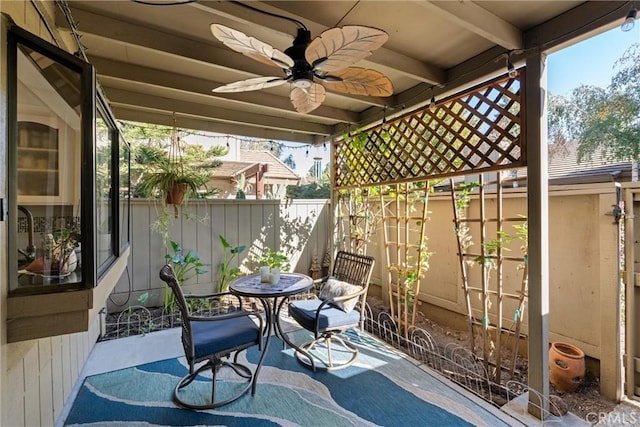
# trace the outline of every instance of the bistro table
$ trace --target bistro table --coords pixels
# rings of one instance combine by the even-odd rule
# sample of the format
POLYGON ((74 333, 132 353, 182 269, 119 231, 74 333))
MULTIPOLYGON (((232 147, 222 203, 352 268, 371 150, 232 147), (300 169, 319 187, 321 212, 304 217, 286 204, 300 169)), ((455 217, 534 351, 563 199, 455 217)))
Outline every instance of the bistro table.
POLYGON ((295 273, 281 273, 279 282, 275 284, 267 283, 261 283, 261 275, 259 273, 246 276, 239 277, 232 281, 229 286, 229 291, 233 294, 244 297, 257 298, 261 301, 265 311, 267 326, 267 331, 266 348, 268 348, 270 339, 272 332, 284 341, 289 342, 282 331, 279 319, 280 310, 288 297, 307 291, 313 286, 313 281, 310 277, 303 274, 295 273))

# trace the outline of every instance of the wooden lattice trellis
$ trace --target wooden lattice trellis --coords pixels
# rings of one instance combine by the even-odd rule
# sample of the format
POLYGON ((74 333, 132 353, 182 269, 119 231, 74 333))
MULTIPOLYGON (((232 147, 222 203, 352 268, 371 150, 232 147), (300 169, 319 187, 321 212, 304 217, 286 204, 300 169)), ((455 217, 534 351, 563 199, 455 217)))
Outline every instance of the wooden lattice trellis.
POLYGON ((501 78, 441 102, 433 112, 428 108, 415 111, 335 144, 334 171, 335 188, 341 188, 415 181, 462 174, 466 172, 480 172, 525 166, 525 151, 521 136, 522 132, 520 116, 523 106, 521 81, 524 77, 524 70, 516 78, 501 78))
POLYGON ((453 180, 450 180, 455 229, 465 302, 471 342, 471 350, 480 349, 486 372, 492 374, 493 379, 499 384, 504 366, 502 358, 502 348, 509 348, 503 340, 503 335, 511 338, 509 369, 511 376, 514 373, 519 343, 522 337, 521 329, 528 292, 528 233, 527 218, 522 215, 505 218, 503 210, 503 188, 505 184, 518 181, 518 179, 506 178, 499 172, 496 180, 486 181, 484 174, 479 174, 479 181, 460 185, 457 190, 453 180), (507 285, 503 273, 503 267, 512 262, 516 262, 522 275, 519 288, 510 283, 511 291, 507 291, 507 285), (522 255, 507 255, 508 245, 514 237, 521 241, 522 255), (495 199, 495 216, 491 216, 487 211, 487 196, 486 188, 496 189, 491 196, 495 199), (474 217, 470 217, 467 212, 471 199, 471 191, 477 198, 478 208, 474 217), (476 264, 481 270, 480 278, 470 279, 469 268, 476 264), (473 235, 479 239, 479 244, 473 252, 473 235), (513 309, 513 315, 505 312, 505 305, 513 309), (510 223, 513 228, 511 233, 504 227, 510 223), (471 304, 478 297, 480 307, 471 304), (476 334, 480 335, 482 339, 478 344, 476 334), (494 228, 491 232, 486 228, 490 225, 494 228), (506 321, 513 316, 513 322, 506 321))
MULTIPOLYGON (((394 212, 385 212, 387 204, 384 193, 385 186, 395 187, 389 194, 408 205, 409 193, 407 186, 402 191, 397 185, 474 173, 494 172, 526 166, 526 149, 522 139, 524 96, 522 85, 526 73, 522 69, 516 78, 502 77, 440 102, 435 110, 426 107, 365 131, 359 131, 336 142, 333 168, 334 188, 343 192, 356 191, 368 186, 377 186, 381 192, 381 206, 389 273, 389 296, 392 307, 392 316, 405 331, 413 324, 419 286, 406 286, 408 273, 416 272, 415 283, 419 285, 424 273, 421 251, 425 251, 426 193, 424 197, 425 209, 422 214, 420 232, 409 233, 405 223, 412 215, 402 211, 399 204, 394 212), (417 254, 407 252, 407 248, 418 248, 417 254)), ((494 294, 501 300, 512 296, 502 292, 500 277, 497 291, 489 289, 488 274, 483 275, 482 286, 477 288, 469 286, 464 266, 464 241, 460 240, 460 254, 463 268, 465 294, 472 335, 475 326, 480 325, 484 339, 483 357, 488 370, 490 335, 489 307, 494 294), (479 322, 472 314, 469 294, 479 292, 483 303, 482 317, 479 322)), ((520 326, 526 292, 526 262, 521 289, 514 297, 518 300, 515 336, 520 337, 520 326)), ((502 260, 510 258, 503 255, 499 244, 496 255, 498 276, 502 274, 502 260)), ((501 303, 498 303, 497 324, 492 329, 503 332, 501 303)), ((348 209, 351 227, 358 222, 357 209, 348 209)), ((456 227, 466 227, 472 221, 456 215, 456 227)), ((495 259, 483 249, 480 256, 484 263, 495 259)), ((484 237, 484 212, 479 222, 482 226, 481 248, 485 246, 484 237)), ((503 219, 500 207, 496 220, 500 231, 503 219)), ((500 349, 501 332, 495 338, 500 349)), ((498 367, 502 365, 499 355, 495 362, 498 367)), ((512 354, 517 354, 517 343, 512 354)), ((516 360, 511 360, 512 371, 516 360)))
POLYGON ((426 226, 428 219, 428 201, 431 190, 430 182, 426 181, 417 185, 413 183, 407 183, 384 186, 380 192, 380 200, 385 247, 385 251, 388 274, 388 292, 391 311, 390 315, 399 328, 399 333, 407 338, 411 328, 415 326, 420 286, 429 267, 429 258, 431 254, 427 246, 426 226))

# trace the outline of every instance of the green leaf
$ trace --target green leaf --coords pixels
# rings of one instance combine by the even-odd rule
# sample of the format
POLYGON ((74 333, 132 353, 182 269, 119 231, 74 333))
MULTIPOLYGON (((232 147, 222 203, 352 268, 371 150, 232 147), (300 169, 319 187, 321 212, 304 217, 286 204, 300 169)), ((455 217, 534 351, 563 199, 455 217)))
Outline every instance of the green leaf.
POLYGON ((149 293, 147 292, 143 293, 137 299, 139 303, 143 304, 147 301, 149 297, 149 293))

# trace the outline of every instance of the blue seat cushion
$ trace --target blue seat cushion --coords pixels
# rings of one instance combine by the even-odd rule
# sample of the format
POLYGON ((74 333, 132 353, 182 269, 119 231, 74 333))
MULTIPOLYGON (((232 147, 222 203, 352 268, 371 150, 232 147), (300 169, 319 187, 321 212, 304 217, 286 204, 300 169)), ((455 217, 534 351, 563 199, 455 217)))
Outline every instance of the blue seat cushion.
POLYGON ((224 352, 232 350, 237 347, 251 343, 257 343, 260 337, 259 327, 248 317, 247 316, 214 321, 191 321, 194 342, 195 354, 196 358, 224 352))
MULTIPOLYGON (((353 310, 348 313, 339 308, 331 304, 327 304, 322 308, 318 326, 320 331, 330 330, 353 326, 357 326, 360 321, 360 312, 357 310, 353 310)), ((288 311, 290 316, 306 329, 311 331, 315 331, 315 325, 316 313, 323 300, 302 300, 290 302, 288 311)))

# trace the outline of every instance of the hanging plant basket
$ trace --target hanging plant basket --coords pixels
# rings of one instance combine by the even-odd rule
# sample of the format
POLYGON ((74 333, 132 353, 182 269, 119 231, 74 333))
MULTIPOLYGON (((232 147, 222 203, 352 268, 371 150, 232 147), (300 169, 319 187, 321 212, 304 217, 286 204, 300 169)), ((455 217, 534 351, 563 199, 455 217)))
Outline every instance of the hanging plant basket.
POLYGON ((192 195, 196 195, 198 190, 202 188, 206 189, 206 185, 211 175, 209 169, 200 167, 189 162, 189 160, 182 157, 183 151, 177 129, 174 122, 174 126, 171 137, 171 143, 167 157, 162 159, 147 172, 143 176, 141 183, 141 188, 150 194, 157 194, 164 198, 165 204, 174 206, 177 218, 178 212, 178 208, 192 195))
POLYGON ((165 200, 166 204, 176 206, 181 206, 183 202, 186 193, 188 189, 188 183, 174 183, 170 189, 166 193, 165 200))

